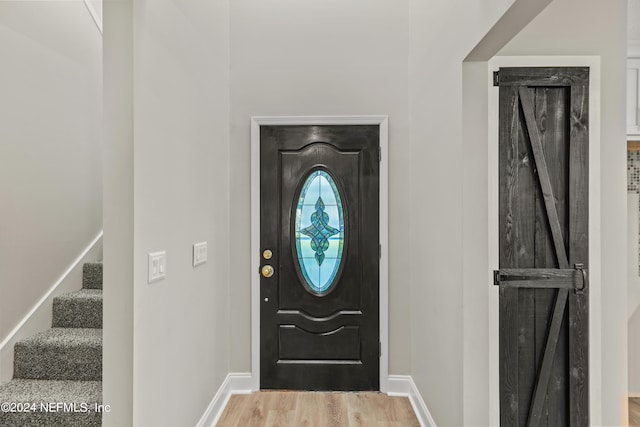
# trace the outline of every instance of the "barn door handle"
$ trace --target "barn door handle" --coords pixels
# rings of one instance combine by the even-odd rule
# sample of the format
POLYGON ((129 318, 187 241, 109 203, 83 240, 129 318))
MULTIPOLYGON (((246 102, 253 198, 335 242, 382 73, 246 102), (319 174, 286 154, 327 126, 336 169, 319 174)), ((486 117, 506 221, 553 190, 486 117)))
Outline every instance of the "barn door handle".
POLYGON ((582 277, 582 281, 581 286, 576 285, 576 289, 575 290, 576 294, 583 294, 586 287, 587 289, 588 285, 588 279, 587 272, 584 268, 584 265, 581 263, 576 263, 574 266, 575 270, 576 270, 581 273, 582 277))

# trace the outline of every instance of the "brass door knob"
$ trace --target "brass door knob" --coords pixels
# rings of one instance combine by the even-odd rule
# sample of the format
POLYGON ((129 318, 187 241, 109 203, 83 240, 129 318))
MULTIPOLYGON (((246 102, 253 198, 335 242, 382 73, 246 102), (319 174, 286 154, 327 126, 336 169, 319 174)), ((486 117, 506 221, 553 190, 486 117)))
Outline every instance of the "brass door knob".
POLYGON ((261 270, 261 273, 263 277, 268 278, 274 275, 274 270, 272 266, 270 265, 264 265, 261 270))

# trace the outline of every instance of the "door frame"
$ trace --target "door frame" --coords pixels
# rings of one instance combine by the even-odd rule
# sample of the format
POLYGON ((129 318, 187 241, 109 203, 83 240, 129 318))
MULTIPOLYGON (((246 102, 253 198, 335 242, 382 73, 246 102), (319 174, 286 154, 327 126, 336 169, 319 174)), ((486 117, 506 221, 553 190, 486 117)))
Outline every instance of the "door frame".
MULTIPOLYGON (((488 76, 501 67, 586 67, 590 68, 589 91, 589 219, 588 224, 589 238, 589 402, 590 422, 594 425, 600 425, 602 419, 601 396, 602 375, 600 367, 602 366, 601 301, 601 235, 600 231, 601 211, 600 184, 601 178, 600 157, 600 56, 496 56, 488 62, 488 76)), ((499 217, 498 162, 499 158, 498 137, 498 116, 499 103, 498 88, 489 85, 488 103, 488 238, 489 257, 488 274, 498 269, 499 239, 499 217)), ((488 282, 491 289, 489 293, 489 383, 490 425, 499 425, 500 416, 499 407, 499 295, 497 287, 488 282)))
POLYGON ((379 185, 379 242, 381 246, 379 290, 379 314, 380 326, 379 337, 381 345, 380 368, 380 391, 384 392, 388 391, 388 364, 389 356, 388 321, 389 286, 388 273, 389 248, 388 241, 388 115, 355 115, 353 116, 251 116, 251 123, 251 381, 251 390, 260 390, 260 277, 257 273, 260 263, 260 126, 267 125, 378 125, 380 131, 379 142, 381 150, 379 185))

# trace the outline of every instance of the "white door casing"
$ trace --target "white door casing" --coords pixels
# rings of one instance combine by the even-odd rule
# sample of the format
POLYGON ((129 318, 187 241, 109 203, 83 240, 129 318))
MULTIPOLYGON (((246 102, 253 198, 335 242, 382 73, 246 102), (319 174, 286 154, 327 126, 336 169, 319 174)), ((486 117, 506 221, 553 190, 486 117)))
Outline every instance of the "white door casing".
MULTIPOLYGON (((381 347, 380 370, 380 390, 385 393, 388 389, 389 378, 388 369, 389 354, 388 341, 388 324, 389 320, 388 311, 389 280, 388 267, 388 142, 388 115, 376 115, 374 116, 255 116, 251 118, 251 262, 252 272, 257 272, 260 264, 260 125, 379 125, 380 131, 381 160, 380 167, 380 231, 381 256, 380 261, 380 305, 379 309, 380 319, 380 337, 381 347)), ((260 387, 260 278, 258 274, 251 273, 251 389, 257 391, 260 387)))

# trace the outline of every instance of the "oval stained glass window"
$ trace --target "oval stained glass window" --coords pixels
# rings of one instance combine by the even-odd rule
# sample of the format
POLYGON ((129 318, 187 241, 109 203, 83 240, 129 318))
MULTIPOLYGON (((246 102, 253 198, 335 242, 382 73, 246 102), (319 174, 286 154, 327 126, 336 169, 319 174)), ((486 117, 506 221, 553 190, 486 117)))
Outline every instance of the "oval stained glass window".
POLYGON ((335 181, 327 171, 320 169, 312 172, 305 181, 299 196, 296 207, 294 235, 297 260, 304 280, 311 291, 319 296, 328 293, 334 283, 342 261, 345 240, 344 213, 340 194, 335 181))

